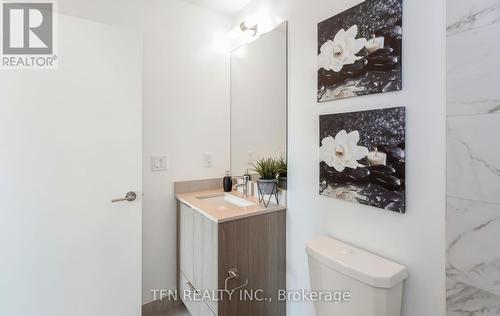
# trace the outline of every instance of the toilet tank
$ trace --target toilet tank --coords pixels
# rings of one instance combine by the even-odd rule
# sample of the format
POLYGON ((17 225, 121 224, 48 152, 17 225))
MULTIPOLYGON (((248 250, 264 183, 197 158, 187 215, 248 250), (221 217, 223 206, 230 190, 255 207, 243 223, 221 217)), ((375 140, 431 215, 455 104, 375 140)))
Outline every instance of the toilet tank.
POLYGON ((333 299, 329 296, 322 295, 320 300, 314 300, 316 316, 400 316, 403 286, 403 282, 407 277, 407 271, 404 266, 363 250, 326 236, 323 236, 307 243, 306 249, 308 254, 311 285, 312 291, 320 293, 333 292, 336 298, 343 296, 344 300, 333 299))

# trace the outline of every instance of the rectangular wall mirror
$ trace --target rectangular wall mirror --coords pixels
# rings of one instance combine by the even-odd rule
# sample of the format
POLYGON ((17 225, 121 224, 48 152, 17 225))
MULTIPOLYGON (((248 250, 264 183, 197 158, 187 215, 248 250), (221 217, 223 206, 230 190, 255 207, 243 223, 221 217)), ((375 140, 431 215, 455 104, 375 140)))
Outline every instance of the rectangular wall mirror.
POLYGON ((253 174, 251 164, 259 159, 272 157, 286 159, 287 147, 287 22, 283 22, 273 30, 262 35, 256 40, 235 49, 231 52, 231 171, 234 176, 241 176, 248 170, 253 174))

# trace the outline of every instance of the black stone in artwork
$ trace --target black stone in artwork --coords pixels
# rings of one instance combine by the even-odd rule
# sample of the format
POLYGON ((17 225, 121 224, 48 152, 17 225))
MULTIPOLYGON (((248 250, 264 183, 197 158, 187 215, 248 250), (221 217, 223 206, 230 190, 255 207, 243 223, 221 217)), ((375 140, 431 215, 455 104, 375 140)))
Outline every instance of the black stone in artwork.
POLYGON ((318 24, 318 102, 322 102, 356 96, 402 90, 402 0, 367 0, 360 4, 318 24))
POLYGON ((366 111, 324 115, 320 116, 320 168, 319 191, 322 195, 372 206, 405 214, 406 207, 405 190, 405 107, 400 107, 366 111))

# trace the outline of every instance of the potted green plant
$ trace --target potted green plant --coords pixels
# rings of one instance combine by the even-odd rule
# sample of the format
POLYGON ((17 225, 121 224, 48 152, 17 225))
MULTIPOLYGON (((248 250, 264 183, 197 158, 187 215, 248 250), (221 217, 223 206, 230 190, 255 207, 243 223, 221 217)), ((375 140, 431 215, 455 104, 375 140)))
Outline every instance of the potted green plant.
POLYGON ((283 157, 282 157, 278 159, 278 167, 280 171, 278 173, 278 178, 279 184, 278 182, 278 187, 285 190, 287 189, 287 162, 285 158, 283 157))
POLYGON ((260 177, 257 181, 257 184, 261 194, 264 195, 269 195, 277 193, 277 187, 278 181, 277 177, 279 172, 281 171, 280 166, 278 160, 271 158, 263 158, 258 160, 252 164, 253 170, 258 173, 260 177))

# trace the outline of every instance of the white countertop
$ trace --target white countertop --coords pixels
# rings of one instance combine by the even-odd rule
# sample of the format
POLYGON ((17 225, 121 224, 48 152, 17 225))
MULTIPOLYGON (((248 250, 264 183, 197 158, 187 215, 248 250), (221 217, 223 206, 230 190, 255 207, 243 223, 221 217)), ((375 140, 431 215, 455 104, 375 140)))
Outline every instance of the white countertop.
POLYGON ((268 208, 259 203, 258 197, 254 196, 251 196, 244 198, 240 192, 236 191, 228 193, 223 192, 223 190, 212 190, 210 191, 205 191, 186 193, 177 194, 176 198, 181 202, 196 210, 216 223, 220 223, 239 219, 278 211, 285 210, 287 206, 270 203, 268 208), (254 203, 254 205, 243 207, 236 206, 232 207, 223 207, 217 206, 210 202, 204 199, 200 199, 199 197, 215 196, 225 194, 230 194, 241 199, 254 203))

